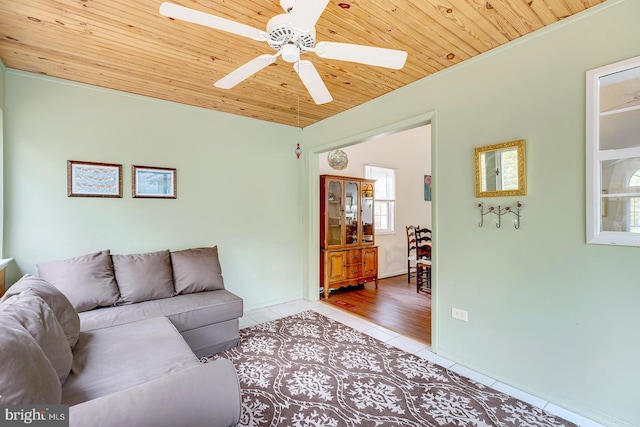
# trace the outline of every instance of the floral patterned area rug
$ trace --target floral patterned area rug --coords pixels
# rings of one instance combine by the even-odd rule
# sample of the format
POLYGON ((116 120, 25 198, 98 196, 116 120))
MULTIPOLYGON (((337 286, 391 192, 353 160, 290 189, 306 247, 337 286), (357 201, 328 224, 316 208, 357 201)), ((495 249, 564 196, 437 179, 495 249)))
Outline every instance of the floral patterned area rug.
POLYGON ((204 363, 211 359, 226 358, 233 362, 237 370, 242 391, 242 412, 240 426, 247 427, 280 426, 303 427, 352 427, 501 426, 575 426, 570 423, 519 400, 489 388, 437 365, 384 343, 313 311, 308 311, 241 330, 239 347, 200 360, 204 363))

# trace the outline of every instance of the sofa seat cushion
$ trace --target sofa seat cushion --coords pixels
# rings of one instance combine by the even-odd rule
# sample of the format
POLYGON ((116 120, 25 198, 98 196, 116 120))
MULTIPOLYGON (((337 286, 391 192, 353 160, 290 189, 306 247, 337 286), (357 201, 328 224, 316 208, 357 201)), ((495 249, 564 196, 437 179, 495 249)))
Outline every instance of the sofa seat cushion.
POLYGON ((62 390, 62 403, 72 405, 120 391, 199 364, 198 360, 182 337, 168 319, 163 317, 155 317, 149 319, 101 329, 81 332, 78 342, 73 352, 73 363, 71 372, 62 390))
POLYGON ((143 303, 96 309, 86 312, 80 313, 81 325, 81 330, 87 331, 160 316, 167 316, 180 332, 241 317, 243 313, 243 299, 226 290, 217 290, 176 296, 169 298, 147 301, 143 303))

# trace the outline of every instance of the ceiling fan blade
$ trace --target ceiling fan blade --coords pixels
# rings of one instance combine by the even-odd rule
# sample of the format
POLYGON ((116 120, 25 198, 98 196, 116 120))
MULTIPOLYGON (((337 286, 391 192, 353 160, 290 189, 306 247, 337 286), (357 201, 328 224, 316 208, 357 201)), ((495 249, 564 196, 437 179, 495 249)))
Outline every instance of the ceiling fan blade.
POLYGON ((254 74, 276 61, 277 55, 270 55, 266 54, 258 57, 241 66, 221 79, 214 83, 214 86, 224 89, 230 89, 254 74))
POLYGON ((302 60, 294 63, 294 68, 297 73, 310 94, 314 100, 316 104, 324 104, 332 101, 333 99, 327 88, 313 64, 307 60, 302 60))
POLYGON ((321 15, 329 2, 329 0, 296 0, 290 13, 289 11, 290 19, 290 25, 294 28, 306 32, 312 30, 321 15))
POLYGON ((195 10, 171 3, 165 2, 161 4, 159 11, 161 15, 172 18, 205 26, 250 38, 259 41, 263 41, 267 39, 266 33, 250 26, 195 10))
POLYGON ((395 69, 401 69, 404 65, 408 56, 406 51, 352 44, 333 42, 320 42, 316 44, 315 53, 321 58, 341 60, 395 69))

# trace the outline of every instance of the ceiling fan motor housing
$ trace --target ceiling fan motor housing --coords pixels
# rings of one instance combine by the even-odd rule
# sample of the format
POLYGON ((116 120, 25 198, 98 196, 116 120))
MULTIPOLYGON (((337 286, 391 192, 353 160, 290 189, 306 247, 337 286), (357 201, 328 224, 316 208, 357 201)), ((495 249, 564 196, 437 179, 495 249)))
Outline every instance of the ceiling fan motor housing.
MULTIPOLYGON (((280 14, 271 18, 267 24, 267 32, 270 36, 267 40, 268 44, 274 49, 278 51, 284 46, 288 44, 292 44, 298 47, 301 53, 315 46, 315 27, 305 33, 293 28, 290 24, 290 16, 287 14, 280 14)), ((283 56, 284 59, 284 51, 283 56)))

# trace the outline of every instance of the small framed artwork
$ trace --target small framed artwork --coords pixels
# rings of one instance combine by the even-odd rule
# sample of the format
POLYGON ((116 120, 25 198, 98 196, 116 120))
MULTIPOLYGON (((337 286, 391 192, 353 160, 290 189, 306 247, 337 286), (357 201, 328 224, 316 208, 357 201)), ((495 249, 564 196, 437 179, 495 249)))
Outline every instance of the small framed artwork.
POLYGON ((431 179, 432 179, 431 175, 424 175, 424 200, 427 201, 431 201, 431 179))
POLYGON ((176 169, 172 168, 165 168, 142 166, 133 165, 132 168, 132 194, 134 198, 166 198, 173 199, 177 198, 177 182, 176 169))
POLYGON ((70 160, 67 163, 67 183, 68 197, 101 197, 122 198, 122 165, 116 164, 89 162, 70 160))

